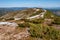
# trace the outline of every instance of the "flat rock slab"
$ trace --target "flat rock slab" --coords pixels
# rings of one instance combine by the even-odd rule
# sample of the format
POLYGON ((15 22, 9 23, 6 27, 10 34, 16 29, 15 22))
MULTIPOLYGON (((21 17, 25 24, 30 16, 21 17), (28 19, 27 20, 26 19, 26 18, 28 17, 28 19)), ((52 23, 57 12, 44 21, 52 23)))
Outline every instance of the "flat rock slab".
POLYGON ((0 25, 5 25, 14 26, 14 27, 18 26, 18 24, 14 22, 0 22, 0 25))
POLYGON ((18 25, 16 23, 12 22, 0 22, 0 40, 27 40, 28 36, 30 35, 28 31, 27 32, 27 28, 25 28, 21 30, 21 29, 17 27, 18 25))

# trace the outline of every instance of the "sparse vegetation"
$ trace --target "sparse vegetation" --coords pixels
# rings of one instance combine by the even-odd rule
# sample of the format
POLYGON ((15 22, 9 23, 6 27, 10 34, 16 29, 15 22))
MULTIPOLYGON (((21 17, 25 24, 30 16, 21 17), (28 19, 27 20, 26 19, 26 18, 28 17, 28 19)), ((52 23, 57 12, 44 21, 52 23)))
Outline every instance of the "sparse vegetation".
POLYGON ((30 23, 30 32, 32 37, 40 38, 46 40, 51 40, 49 39, 54 40, 60 40, 60 31, 59 31, 53 27, 47 26, 48 25, 45 26, 41 24, 36 24, 30 23))
POLYGON ((47 10, 44 16, 44 18, 54 18, 54 14, 50 11, 47 10))
POLYGON ((53 24, 59 24, 60 26, 60 16, 58 16, 54 14, 50 11, 47 11, 44 16, 44 20, 45 18, 52 19, 54 20, 53 24))
POLYGON ((54 21, 53 23, 59 25, 60 25, 60 17, 56 17, 55 16, 54 21))
POLYGON ((26 21, 26 23, 19 24, 18 23, 19 27, 24 27, 22 28, 26 27, 29 27, 29 25, 26 21))
MULTIPOLYGON (((34 14, 34 12, 35 10, 32 9, 28 9, 23 11, 12 12, 12 14, 10 16, 7 15, 6 17, 7 17, 6 22, 7 20, 12 21, 12 20, 15 22, 19 25, 18 28, 21 28, 25 30, 25 28, 27 28, 28 27, 30 30, 26 30, 29 31, 30 34, 30 40, 35 40, 35 39, 37 40, 38 39, 40 40, 40 39, 43 39, 43 40, 60 40, 60 30, 56 29, 52 24, 56 24, 56 25, 59 24, 60 25, 60 17, 57 16, 53 14, 53 15, 51 11, 48 11, 48 10, 46 12, 44 16, 44 18, 39 18, 39 19, 34 18, 34 19, 31 20, 31 19, 24 19, 26 17, 34 16, 41 13, 41 12, 44 12, 40 10, 40 11, 38 11, 34 14), (14 17, 21 18, 22 17, 22 19, 21 20, 14 20, 14 17), (11 18, 7 18, 11 16, 11 18), (32 14, 30 15, 30 13, 32 14), (18 14, 16 15, 16 14, 18 14), (39 38, 41 38, 39 39, 39 38), (14 14, 15 14, 15 15, 14 14), (23 16, 23 17, 22 16, 23 16), (21 22, 21 23, 20 22, 21 22)), ((1 20, 5 18, 0 19, 1 20)), ((5 16, 4 16, 5 17, 5 16)), ((20 29, 19 30, 20 30, 20 29)))
POLYGON ((32 14, 31 16, 30 14, 30 18, 32 16, 38 15, 43 12, 45 11, 42 10, 41 10, 37 11, 37 12, 32 14))

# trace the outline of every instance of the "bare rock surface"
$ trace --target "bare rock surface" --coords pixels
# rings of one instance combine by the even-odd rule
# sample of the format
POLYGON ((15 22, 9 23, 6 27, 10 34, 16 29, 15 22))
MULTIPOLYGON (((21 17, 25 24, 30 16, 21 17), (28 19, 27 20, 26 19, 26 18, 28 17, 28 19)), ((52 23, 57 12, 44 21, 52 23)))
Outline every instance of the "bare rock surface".
POLYGON ((27 30, 27 28, 22 29, 18 28, 16 23, 4 22, 0 22, 0 40, 29 40, 27 39, 30 34, 29 33, 27 30), (9 24, 9 25, 8 26, 8 24, 9 24), (13 24, 14 24, 14 25, 13 26, 13 24))

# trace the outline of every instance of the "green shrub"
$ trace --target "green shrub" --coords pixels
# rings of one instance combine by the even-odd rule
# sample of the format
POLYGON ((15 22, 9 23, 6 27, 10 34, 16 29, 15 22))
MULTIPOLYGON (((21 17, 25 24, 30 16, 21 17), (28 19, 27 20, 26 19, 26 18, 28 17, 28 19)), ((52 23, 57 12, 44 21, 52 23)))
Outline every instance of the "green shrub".
POLYGON ((25 25, 23 24, 18 24, 20 28, 21 27, 25 27, 25 25))
POLYGON ((26 23, 18 24, 20 28, 21 27, 29 27, 29 26, 28 22, 24 22, 26 23))
POLYGON ((55 17, 54 20, 54 22, 52 23, 60 25, 60 17, 55 17))
POLYGON ((37 24, 45 22, 44 21, 44 19, 40 18, 42 19, 38 19, 28 20, 27 19, 23 21, 27 22, 32 23, 33 23, 37 24))
POLYGON ((50 11, 47 10, 44 16, 44 18, 54 18, 52 17, 50 16, 54 16, 54 14, 50 11))
POLYGON ((52 27, 46 25, 46 26, 41 25, 43 24, 37 24, 29 23, 30 25, 30 32, 32 37, 38 37, 43 39, 50 40, 50 39, 53 40, 60 40, 60 31, 59 31, 56 29, 52 27))
POLYGON ((60 26, 60 16, 58 16, 54 14, 50 11, 47 10, 47 11, 44 16, 44 18, 54 19, 54 23, 53 21, 54 24, 59 24, 60 26), (51 17, 52 16, 54 17, 51 17))

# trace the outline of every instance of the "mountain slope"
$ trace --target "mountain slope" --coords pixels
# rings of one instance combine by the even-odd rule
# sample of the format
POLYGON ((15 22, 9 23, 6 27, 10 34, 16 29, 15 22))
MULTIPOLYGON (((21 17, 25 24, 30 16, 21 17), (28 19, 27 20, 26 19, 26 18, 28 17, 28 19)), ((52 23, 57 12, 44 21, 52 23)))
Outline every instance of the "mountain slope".
POLYGON ((10 12, 0 18, 10 19, 8 18, 24 18, 22 19, 33 16, 37 14, 41 14, 39 13, 44 12, 44 10, 40 8, 31 8, 23 10, 22 10, 11 12, 10 12))

